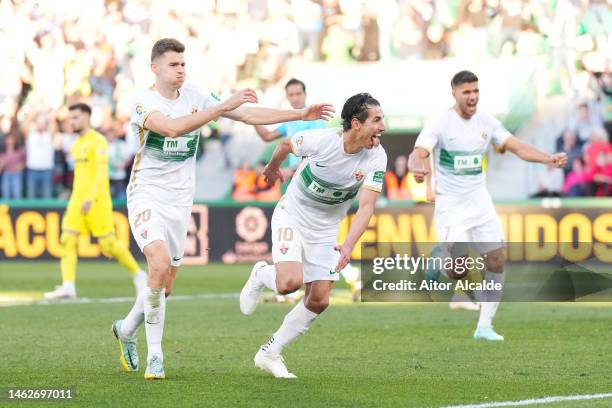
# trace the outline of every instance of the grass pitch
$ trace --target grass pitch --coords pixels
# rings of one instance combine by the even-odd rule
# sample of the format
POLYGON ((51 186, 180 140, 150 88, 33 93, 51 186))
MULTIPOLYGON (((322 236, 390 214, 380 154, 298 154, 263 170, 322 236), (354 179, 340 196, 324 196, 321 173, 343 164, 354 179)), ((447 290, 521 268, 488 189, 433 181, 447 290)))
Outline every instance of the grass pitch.
MULTIPOLYGON (((35 388, 74 388, 77 397, 65 406, 151 407, 220 406, 363 407, 436 407, 463 404, 518 400, 548 396, 605 393, 612 391, 610 327, 612 323, 610 304, 546 304, 504 303, 495 321, 496 329, 507 338, 504 343, 477 342, 471 339, 478 313, 450 310, 446 304, 351 304, 341 282, 332 304, 307 333, 283 353, 289 369, 299 377, 293 381, 275 379, 255 368, 252 359, 258 347, 277 329, 291 305, 261 303, 253 316, 245 317, 239 312, 237 295, 249 273, 250 266, 211 265, 204 267, 183 267, 179 272, 173 295, 168 302, 164 341, 166 381, 144 381, 146 350, 144 327, 139 330, 140 373, 125 373, 120 366, 117 345, 110 329, 112 321, 125 315, 133 305, 131 300, 104 301, 104 298, 133 296, 133 288, 127 274, 113 262, 87 263, 79 263, 77 287, 80 297, 92 298, 92 303, 0 306, 0 387, 35 388), (181 299, 179 295, 206 295, 181 299)), ((0 298, 30 296, 53 288, 59 281, 58 262, 0 262, 0 298)), ((552 403, 545 407, 612 407, 612 398, 598 400, 552 403)), ((61 406, 65 403, 32 402, 32 406, 61 406)), ((14 402, 0 401, 0 405, 17 406, 14 402)))

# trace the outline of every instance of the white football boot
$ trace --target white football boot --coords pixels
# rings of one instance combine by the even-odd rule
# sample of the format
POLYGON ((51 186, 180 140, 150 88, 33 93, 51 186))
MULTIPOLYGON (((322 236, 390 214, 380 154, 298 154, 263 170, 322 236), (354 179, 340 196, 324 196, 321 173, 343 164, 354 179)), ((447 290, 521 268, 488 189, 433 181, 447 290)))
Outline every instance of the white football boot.
POLYGON ((265 352, 260 349, 257 353, 254 358, 254 362, 256 367, 271 374, 277 378, 294 379, 298 377, 288 371, 284 363, 284 361, 281 355, 275 355, 265 352))
POLYGON ((254 312, 264 288, 264 284, 256 278, 257 269, 268 265, 265 261, 259 261, 253 267, 251 273, 240 294, 240 309, 243 314, 250 315, 254 312))

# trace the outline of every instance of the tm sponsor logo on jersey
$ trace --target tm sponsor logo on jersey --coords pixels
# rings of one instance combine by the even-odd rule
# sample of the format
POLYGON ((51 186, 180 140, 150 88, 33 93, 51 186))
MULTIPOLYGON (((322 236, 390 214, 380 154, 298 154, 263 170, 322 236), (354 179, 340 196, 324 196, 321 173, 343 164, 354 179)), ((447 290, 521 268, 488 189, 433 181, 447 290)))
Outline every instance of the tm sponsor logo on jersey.
POLYGON ((315 162, 315 165, 318 167, 330 167, 327 165, 320 164, 320 162, 315 162))
POLYGON ((173 256, 172 260, 175 262, 181 261, 180 260, 184 257, 180 256, 182 257, 173 256))

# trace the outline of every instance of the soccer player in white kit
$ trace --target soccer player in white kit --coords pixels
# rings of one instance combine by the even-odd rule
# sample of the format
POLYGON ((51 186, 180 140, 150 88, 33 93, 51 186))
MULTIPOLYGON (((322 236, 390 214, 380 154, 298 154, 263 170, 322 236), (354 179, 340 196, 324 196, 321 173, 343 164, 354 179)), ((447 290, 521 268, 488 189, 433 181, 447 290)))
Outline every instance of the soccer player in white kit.
MULTIPOLYGON (((504 234, 492 200, 487 190, 482 165, 482 159, 491 143, 501 146, 526 161, 553 165, 561 169, 567 161, 566 153, 550 154, 543 152, 511 135, 493 116, 477 109, 479 97, 478 78, 471 71, 460 71, 451 80, 452 94, 456 102, 454 106, 437 117, 425 126, 417 138, 414 149, 409 158, 409 167, 418 182, 423 182, 430 172, 429 156, 433 155, 436 182, 435 187, 436 198, 434 216, 438 241, 444 243, 473 242, 477 252, 486 256, 485 280, 503 284, 505 278, 504 267, 504 234)), ((492 321, 502 296, 502 291, 483 291, 480 315, 474 338, 501 342, 504 338, 493 330, 492 321)))
POLYGON ((154 44, 151 55, 151 68, 155 75, 155 84, 150 89, 136 94, 132 106, 131 127, 139 137, 141 146, 135 158, 127 194, 128 217, 133 236, 147 259, 149 275, 148 286, 138 294, 135 304, 126 317, 113 323, 112 330, 120 345, 120 359, 126 371, 136 371, 138 367, 135 332, 144 320, 148 349, 147 366, 144 379, 165 379, 161 344, 165 317, 165 298, 170 295, 175 277, 182 260, 195 189, 195 155, 202 126, 220 116, 253 124, 271 124, 285 121, 327 119, 334 113, 329 104, 317 104, 301 110, 283 110, 240 106, 245 103, 257 103, 256 93, 249 89, 241 90, 222 103, 213 93, 185 83, 184 45, 174 39, 161 39, 154 44))
POLYGON ((285 194, 277 204, 272 217, 273 265, 262 262, 256 263, 240 295, 240 308, 243 314, 249 315, 253 313, 264 287, 281 294, 293 292, 305 284, 305 297, 286 316, 281 326, 256 354, 254 360, 257 367, 279 378, 297 378, 288 371, 281 356, 282 350, 306 331, 327 307, 333 282, 338 280, 340 271, 347 265, 354 247, 365 230, 374 211, 376 201, 382 187, 387 158, 378 138, 384 130, 384 117, 379 102, 366 92, 352 96, 346 101, 341 114, 344 127, 301 131, 280 142, 264 172, 270 184, 282 177, 279 167, 289 153, 304 157, 285 194), (359 192, 359 207, 344 243, 337 245, 339 225, 359 192))

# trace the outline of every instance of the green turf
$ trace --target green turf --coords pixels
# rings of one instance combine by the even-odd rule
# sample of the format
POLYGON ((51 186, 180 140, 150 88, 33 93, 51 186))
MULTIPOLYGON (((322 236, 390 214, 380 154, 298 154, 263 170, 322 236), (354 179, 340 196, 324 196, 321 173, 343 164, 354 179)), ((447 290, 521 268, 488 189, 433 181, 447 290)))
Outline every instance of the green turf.
MULTIPOLYGON (((449 405, 526 399, 548 396, 612 392, 610 327, 612 322, 610 308, 603 304, 502 304, 495 326, 507 339, 501 345, 470 340, 477 316, 476 312, 451 312, 445 304, 333 304, 308 332, 284 352, 288 368, 299 377, 295 382, 274 379, 253 367, 252 358, 259 345, 278 327, 290 305, 261 304, 253 317, 241 316, 237 299, 169 300, 164 341, 166 382, 144 382, 142 373, 122 373, 116 343, 109 330, 113 320, 124 316, 131 306, 129 302, 0 307, 0 387, 74 387, 77 401, 66 406, 150 407, 221 406, 362 407, 435 407, 449 405)), ((205 267, 183 267, 176 282, 174 294, 238 293, 250 268, 213 265, 205 267)), ((79 295, 85 297, 128 296, 133 290, 126 273, 113 263, 80 263, 78 278, 79 295)), ((41 291, 50 289, 58 280, 57 262, 0 263, 0 291, 41 291)), ((612 398, 597 401, 556 403, 546 407, 610 407, 612 398)), ((143 328, 138 332, 142 361, 147 354, 143 328)), ((52 404, 31 403, 33 407, 52 404)))

